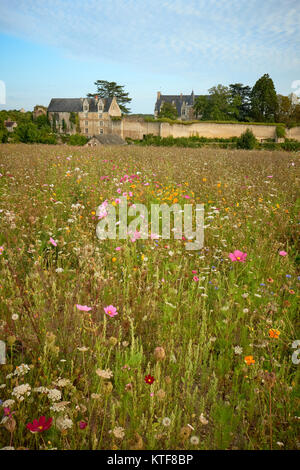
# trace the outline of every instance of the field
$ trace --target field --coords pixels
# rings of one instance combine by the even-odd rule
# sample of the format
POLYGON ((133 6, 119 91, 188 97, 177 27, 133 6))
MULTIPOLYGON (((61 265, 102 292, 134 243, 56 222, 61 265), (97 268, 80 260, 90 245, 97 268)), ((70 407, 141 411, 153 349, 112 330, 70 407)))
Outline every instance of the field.
POLYGON ((249 151, 205 148, 189 149, 126 146, 95 149, 63 146, 5 144, 0 146, 0 338, 6 343, 6 365, 0 365, 0 447, 20 449, 299 449, 299 367, 293 343, 300 338, 297 307, 299 303, 299 249, 297 245, 299 205, 299 154, 287 152, 249 151), (201 251, 186 251, 187 240, 137 239, 100 241, 96 236, 96 208, 106 200, 118 206, 118 197, 124 193, 130 203, 203 203, 205 208, 205 242, 201 251), (236 250, 247 253, 243 260, 228 256, 236 250))

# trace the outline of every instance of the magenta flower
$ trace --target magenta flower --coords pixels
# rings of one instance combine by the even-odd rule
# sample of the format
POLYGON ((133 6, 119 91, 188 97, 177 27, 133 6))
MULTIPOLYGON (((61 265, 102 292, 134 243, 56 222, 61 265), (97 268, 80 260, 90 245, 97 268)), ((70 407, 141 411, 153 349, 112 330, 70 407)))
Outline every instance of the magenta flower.
POLYGON ((118 314, 116 307, 112 306, 114 305, 110 305, 106 307, 105 306, 104 310, 107 315, 111 317, 113 317, 118 314))
POLYGON ((86 424, 88 423, 84 421, 80 421, 79 424, 79 428, 82 430, 86 428, 88 424, 86 424))
POLYGON ((287 252, 282 250, 283 251, 279 251, 279 255, 285 257, 288 253, 287 252))
POLYGON ((197 282, 199 281, 199 278, 196 276, 194 276, 193 279, 196 283, 197 282))
POLYGON ((56 247, 57 245, 57 244, 53 238, 51 237, 50 236, 50 240, 49 240, 52 245, 56 247))
POLYGON ((78 310, 87 312, 91 310, 92 308, 85 305, 82 305, 76 304, 76 306, 78 310))
POLYGON ((4 250, 4 247, 2 246, 0 246, 0 254, 1 256, 4 250))
POLYGON ((247 257, 247 253, 244 253, 239 250, 235 250, 234 252, 229 254, 229 257, 232 262, 237 262, 235 261, 241 262, 245 262, 247 257))
POLYGON ((32 433, 36 433, 38 432, 40 433, 47 430, 51 427, 53 418, 49 418, 47 421, 45 416, 42 416, 38 419, 40 420, 34 419, 32 423, 28 423, 26 426, 32 433))

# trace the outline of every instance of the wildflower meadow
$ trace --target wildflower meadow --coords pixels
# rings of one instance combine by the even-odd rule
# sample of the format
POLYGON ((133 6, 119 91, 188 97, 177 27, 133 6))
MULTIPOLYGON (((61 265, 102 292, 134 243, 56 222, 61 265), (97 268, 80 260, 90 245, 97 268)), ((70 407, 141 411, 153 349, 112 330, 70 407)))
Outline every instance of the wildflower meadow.
POLYGON ((0 371, 0 448, 14 449, 103 450, 141 450, 166 449, 193 450, 225 449, 232 450, 299 449, 299 362, 300 357, 299 308, 299 153, 201 148, 172 148, 135 146, 86 148, 48 145, 2 144, 0 148, 0 337, 2 348, 0 371), (181 239, 156 237, 141 238, 138 230, 130 238, 99 240, 96 233, 100 205, 110 203, 117 209, 120 196, 127 198, 128 207, 138 204, 204 204, 204 246, 198 250, 188 250, 189 239, 183 234, 181 239))

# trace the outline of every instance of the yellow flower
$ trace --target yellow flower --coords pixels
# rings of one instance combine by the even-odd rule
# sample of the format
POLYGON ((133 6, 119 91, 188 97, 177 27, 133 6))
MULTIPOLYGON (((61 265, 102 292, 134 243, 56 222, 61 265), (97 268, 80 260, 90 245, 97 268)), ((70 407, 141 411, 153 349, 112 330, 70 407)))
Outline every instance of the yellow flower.
POLYGON ((116 262, 117 258, 116 260, 116 257, 113 257, 112 260, 112 262, 116 262))

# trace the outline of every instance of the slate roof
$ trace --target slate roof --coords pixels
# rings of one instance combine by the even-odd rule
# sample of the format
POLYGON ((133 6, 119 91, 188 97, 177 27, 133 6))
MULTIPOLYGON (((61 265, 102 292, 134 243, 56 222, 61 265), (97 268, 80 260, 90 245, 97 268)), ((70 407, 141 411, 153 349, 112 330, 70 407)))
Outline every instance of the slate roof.
MULTIPOLYGON (((97 112, 98 110, 97 105, 97 101, 93 98, 52 98, 48 107, 48 112, 83 112, 83 100, 87 99, 89 106, 89 112, 97 112)), ((113 98, 102 99, 104 102, 104 112, 108 112, 110 106, 113 98)))
POLYGON ((181 109, 183 102, 185 102, 189 105, 193 105, 193 97, 194 99, 198 96, 193 95, 193 93, 190 95, 160 95, 160 98, 156 101, 155 110, 159 112, 161 106, 163 102, 170 103, 172 104, 174 101, 174 104, 177 110, 178 115, 180 116, 181 114, 181 109))
POLYGON ((94 138, 98 140, 100 144, 107 145, 127 145, 127 142, 119 136, 114 134, 101 134, 99 135, 95 135, 91 138, 94 138))
POLYGON ((160 99, 157 100, 155 106, 155 111, 159 112, 162 102, 172 103, 174 100, 174 104, 177 110, 179 117, 181 114, 181 110, 183 102, 190 106, 193 106, 195 99, 203 95, 194 95, 193 90, 190 95, 160 95, 160 99))

